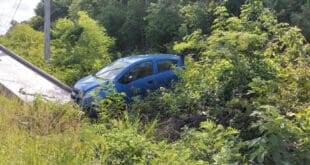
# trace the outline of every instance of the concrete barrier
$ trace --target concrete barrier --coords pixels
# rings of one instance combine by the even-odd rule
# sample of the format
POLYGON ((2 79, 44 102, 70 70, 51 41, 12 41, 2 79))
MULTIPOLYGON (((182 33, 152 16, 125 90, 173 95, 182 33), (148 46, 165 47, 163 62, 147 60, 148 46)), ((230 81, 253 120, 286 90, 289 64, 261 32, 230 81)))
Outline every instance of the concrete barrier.
POLYGON ((61 102, 69 102, 70 98, 71 88, 57 80, 57 79, 38 68, 16 54, 4 47, 5 46, 0 45, 0 90, 6 95, 15 95, 23 100, 28 102, 33 100, 36 95, 41 95, 43 99, 50 100, 57 100, 61 102))

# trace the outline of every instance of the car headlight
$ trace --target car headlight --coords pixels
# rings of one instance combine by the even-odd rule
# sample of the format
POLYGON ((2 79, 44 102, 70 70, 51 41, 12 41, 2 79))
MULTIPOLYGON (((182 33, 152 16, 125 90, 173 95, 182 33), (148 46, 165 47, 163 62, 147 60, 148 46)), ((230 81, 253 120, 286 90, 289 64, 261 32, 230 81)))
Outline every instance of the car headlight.
POLYGON ((96 97, 98 94, 100 90, 100 88, 98 87, 95 88, 90 90, 85 93, 84 98, 92 97, 96 97))
POLYGON ((82 90, 79 90, 78 93, 79 98, 83 98, 83 94, 82 90))

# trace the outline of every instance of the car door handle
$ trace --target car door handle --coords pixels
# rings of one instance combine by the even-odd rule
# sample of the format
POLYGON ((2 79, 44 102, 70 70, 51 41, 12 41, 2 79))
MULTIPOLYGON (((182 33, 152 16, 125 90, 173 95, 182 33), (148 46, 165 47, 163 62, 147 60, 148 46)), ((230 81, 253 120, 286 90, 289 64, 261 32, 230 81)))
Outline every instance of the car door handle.
POLYGON ((155 82, 153 80, 149 80, 148 83, 149 84, 153 84, 155 82))

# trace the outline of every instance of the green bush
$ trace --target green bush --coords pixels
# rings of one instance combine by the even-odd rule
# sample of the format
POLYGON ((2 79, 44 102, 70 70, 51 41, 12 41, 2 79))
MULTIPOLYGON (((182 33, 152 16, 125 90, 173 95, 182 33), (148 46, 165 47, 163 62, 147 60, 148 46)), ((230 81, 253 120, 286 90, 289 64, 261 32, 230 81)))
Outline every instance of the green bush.
MULTIPOLYGON (((259 118, 256 122, 251 125, 252 129, 259 130, 260 136, 254 139, 247 141, 247 145, 249 150, 247 154, 248 158, 251 162, 256 162, 260 164, 287 164, 285 163, 294 164, 307 164, 310 160, 308 156, 310 152, 309 130, 305 129, 305 127, 301 127, 298 120, 293 120, 288 118, 295 118, 295 114, 287 114, 287 116, 284 116, 279 113, 275 107, 271 106, 263 106, 258 110, 254 112, 250 115, 259 118)), ((299 117, 306 116, 308 112, 306 114, 302 113, 299 114, 299 117)))
POLYGON ((181 140, 185 146, 191 149, 191 159, 196 160, 202 160, 214 164, 242 164, 245 160, 240 151, 240 142, 238 136, 239 133, 238 130, 231 128, 227 128, 225 129, 222 125, 218 125, 211 121, 208 120, 201 123, 200 131, 190 130, 186 129, 184 137, 181 140))

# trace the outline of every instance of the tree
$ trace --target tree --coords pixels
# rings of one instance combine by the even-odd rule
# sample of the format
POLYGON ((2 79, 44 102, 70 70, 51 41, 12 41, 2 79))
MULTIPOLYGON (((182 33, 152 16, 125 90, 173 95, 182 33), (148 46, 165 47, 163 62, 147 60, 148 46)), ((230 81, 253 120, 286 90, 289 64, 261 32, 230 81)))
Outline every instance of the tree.
POLYGON ((229 13, 230 13, 235 16, 239 16, 240 14, 240 10, 241 6, 245 3, 246 0, 228 0, 225 6, 226 6, 227 9, 229 13))
POLYGON ((305 2, 305 0, 296 1, 294 0, 281 0, 273 1, 263 0, 265 7, 267 7, 271 9, 275 10, 277 17, 280 22, 290 22, 291 15, 295 12, 296 12, 300 11, 301 7, 305 2))
MULTIPOLYGON (((152 94, 141 103, 140 111, 153 112, 160 112, 158 116, 165 114, 161 117, 172 116, 177 116, 184 119, 189 114, 204 112, 207 118, 214 120, 219 124, 240 130, 239 138, 243 139, 241 150, 248 161, 257 164, 273 164, 277 163, 302 164, 308 164, 310 160, 307 155, 309 154, 309 127, 299 123, 307 123, 307 120, 300 121, 294 116, 307 116, 307 110, 310 105, 310 95, 309 88, 310 70, 309 55, 309 45, 297 27, 291 27, 286 23, 279 23, 275 15, 269 9, 264 7, 262 1, 256 0, 249 0, 241 9, 240 17, 230 16, 225 6, 218 6, 215 12, 216 18, 212 26, 213 30, 210 35, 200 35, 202 31, 196 31, 184 38, 184 42, 175 45, 176 50, 187 49, 188 54, 200 53, 200 59, 196 61, 190 58, 186 60, 186 70, 180 73, 182 77, 181 82, 177 83, 173 92, 166 90, 159 91, 157 97, 152 94)), ((195 147, 191 144, 194 149, 200 149, 195 147)))
POLYGON ((44 38, 43 33, 35 30, 31 28, 28 24, 22 23, 17 23, 3 36, 0 39, 0 43, 12 50, 16 53, 32 63, 38 67, 39 67, 48 71, 48 67, 45 64, 43 56, 44 44, 43 45, 44 38))
POLYGON ((291 20, 294 25, 296 25, 302 29, 302 33, 303 33, 308 41, 309 43, 310 41, 310 16, 309 18, 310 12, 310 1, 308 0, 307 1, 301 8, 301 12, 293 13, 291 17, 291 20))
POLYGON ((84 12, 78 12, 79 19, 75 21, 65 18, 58 20, 55 25, 52 29, 52 45, 55 46, 55 51, 52 51, 53 59, 54 57, 53 64, 61 69, 59 75, 67 84, 73 84, 77 80, 86 75, 91 74, 110 62, 111 58, 108 51, 114 43, 114 39, 108 36, 104 27, 99 26, 97 22, 92 19, 84 12))
POLYGON ((180 18, 178 14, 179 6, 176 4, 178 4, 178 0, 171 0, 163 1, 165 0, 161 0, 157 2, 159 3, 151 3, 147 11, 147 15, 145 19, 147 23, 146 28, 146 36, 148 47, 152 50, 156 50, 162 52, 167 52, 167 45, 165 44, 168 44, 174 40, 178 35, 178 30, 181 24, 181 22, 180 18))
POLYGON ((179 11, 180 16, 182 19, 182 23, 180 28, 179 29, 179 36, 184 36, 190 34, 194 31, 198 29, 202 30, 203 35, 204 34, 209 34, 211 31, 211 26, 214 19, 213 11, 215 7, 219 3, 212 1, 203 1, 199 0, 194 2, 189 1, 188 3, 182 4, 182 6, 179 11))
POLYGON ((145 15, 146 17, 147 2, 146 4, 144 0, 129 0, 126 12, 126 19, 120 30, 120 34, 118 39, 117 46, 119 50, 120 51, 130 53, 128 52, 139 51, 144 51, 148 48, 146 48, 145 29, 146 24, 144 20, 145 15))
POLYGON ((290 24, 299 26, 299 28, 301 28, 303 33, 306 37, 308 41, 310 40, 309 33, 309 21, 310 23, 309 16, 309 1, 307 0, 301 0, 297 1, 291 0, 283 0, 273 1, 263 0, 265 6, 275 11, 277 17, 280 22, 285 22, 290 23, 290 24))
MULTIPOLYGON (((52 23, 56 21, 56 20, 60 18, 64 18, 68 16, 69 12, 69 7, 72 2, 72 0, 51 0, 51 21, 52 23)), ((44 0, 41 0, 38 4, 36 8, 35 7, 35 12, 36 16, 31 19, 30 24, 35 30, 38 30, 43 31, 44 27, 44 0)))

